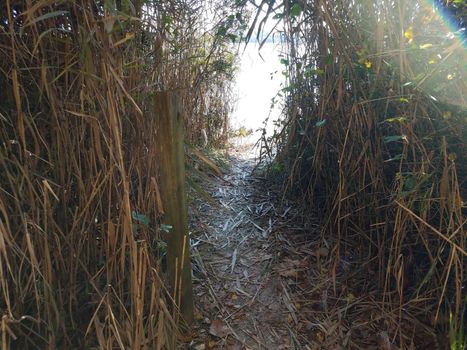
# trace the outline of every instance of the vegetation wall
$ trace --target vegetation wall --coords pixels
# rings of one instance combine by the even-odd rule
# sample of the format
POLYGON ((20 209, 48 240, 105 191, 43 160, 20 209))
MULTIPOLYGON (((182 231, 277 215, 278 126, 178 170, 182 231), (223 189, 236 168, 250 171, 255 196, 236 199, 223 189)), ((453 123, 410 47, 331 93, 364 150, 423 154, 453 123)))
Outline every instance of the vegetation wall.
MULTIPOLYGON (((264 153, 274 158, 271 174, 282 179, 283 189, 290 194, 300 195, 303 204, 322 218, 321 240, 331 248, 328 273, 333 282, 335 295, 346 299, 340 276, 343 264, 351 262, 355 270, 349 283, 355 296, 372 295, 370 304, 382 312, 383 327, 401 348, 408 348, 414 339, 416 345, 434 344, 438 335, 452 334, 451 345, 460 350, 466 304, 465 284, 466 264, 467 128, 467 105, 465 29, 462 25, 467 5, 462 1, 440 2, 393 0, 321 1, 305 1, 262 2, 257 24, 266 19, 277 24, 285 53, 282 61, 288 82, 281 92, 285 100, 284 119, 274 135, 265 141, 264 153)), ((260 37, 268 34, 260 29, 260 37)))
MULTIPOLYGON (((158 184, 157 128, 151 104, 154 91, 176 91, 181 96, 188 142, 198 142, 206 129, 210 143, 221 142, 226 130, 226 116, 229 109, 229 85, 223 76, 233 73, 235 56, 226 39, 216 37, 216 31, 202 31, 206 8, 202 3, 170 1, 25 1, 7 0, 0 2, 0 305, 2 312, 2 347, 49 349, 64 348, 142 348, 151 349, 174 348, 177 324, 176 314, 164 285, 160 260, 165 246, 160 233, 162 207, 158 184)), ((214 20, 218 10, 211 2, 214 20)))

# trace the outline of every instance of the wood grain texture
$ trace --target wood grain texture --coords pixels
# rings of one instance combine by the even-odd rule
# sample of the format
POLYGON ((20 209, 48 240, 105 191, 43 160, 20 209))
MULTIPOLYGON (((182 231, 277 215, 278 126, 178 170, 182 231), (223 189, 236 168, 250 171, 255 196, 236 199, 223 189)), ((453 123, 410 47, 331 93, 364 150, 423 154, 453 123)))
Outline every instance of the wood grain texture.
POLYGON ((189 325, 193 320, 193 298, 189 246, 187 204, 186 198, 185 177, 183 122, 183 116, 180 110, 179 98, 175 93, 159 92, 155 96, 155 112, 158 128, 157 134, 158 142, 161 196, 164 210, 163 224, 172 226, 169 236, 167 252, 168 270, 172 295, 179 308, 184 321, 189 325))

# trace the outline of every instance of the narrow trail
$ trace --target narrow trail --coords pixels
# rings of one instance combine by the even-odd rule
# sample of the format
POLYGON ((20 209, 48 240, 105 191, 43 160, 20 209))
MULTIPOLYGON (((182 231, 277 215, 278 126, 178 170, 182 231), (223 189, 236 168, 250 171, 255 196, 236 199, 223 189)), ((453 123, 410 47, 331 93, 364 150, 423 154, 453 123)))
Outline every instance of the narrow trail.
MULTIPOLYGON (((320 234, 319 219, 297 210, 299 203, 278 200, 279 194, 269 182, 252 174, 255 164, 250 147, 235 147, 230 154, 230 169, 222 179, 213 177, 202 182, 202 187, 212 196, 209 201, 204 198, 195 199, 190 206, 192 249, 192 262, 196 311, 196 321, 193 331, 194 339, 187 348, 198 350, 220 349, 233 350, 295 350, 342 349, 394 350, 399 349, 388 336, 396 331, 390 327, 399 327, 398 323, 388 319, 376 295, 362 291, 360 286, 364 283, 355 277, 359 269, 372 269, 371 265, 359 262, 349 252, 356 251, 351 242, 347 242, 349 250, 339 253, 336 264, 330 249, 336 242, 320 234)), ((409 319, 402 319, 402 323, 407 327, 412 327, 409 319)), ((427 344, 434 343, 427 337, 427 344)))
POLYGON ((193 243, 192 255, 194 274, 194 284, 198 339, 189 346, 193 349, 289 349, 295 335, 290 327, 291 319, 291 302, 286 290, 283 286, 276 267, 278 253, 271 233, 277 214, 270 193, 266 190, 262 180, 251 174, 256 163, 247 148, 230 152, 230 172, 224 176, 224 180, 216 179, 205 183, 205 190, 210 193, 218 205, 199 200, 190 208, 193 243))

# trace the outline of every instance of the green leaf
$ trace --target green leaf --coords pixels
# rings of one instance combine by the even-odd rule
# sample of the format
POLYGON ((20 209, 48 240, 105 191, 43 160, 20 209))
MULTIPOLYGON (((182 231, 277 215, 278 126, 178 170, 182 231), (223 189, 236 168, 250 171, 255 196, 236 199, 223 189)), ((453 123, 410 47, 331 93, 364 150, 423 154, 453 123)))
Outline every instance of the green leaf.
POLYGON ((384 161, 385 162, 389 162, 394 161, 401 160, 403 155, 401 154, 399 154, 391 158, 384 161))
POLYGON ((29 23, 27 24, 29 25, 33 24, 37 22, 55 17, 66 15, 70 12, 66 11, 52 11, 54 12, 49 12, 43 15, 37 17, 29 23))
POLYGON ((159 254, 163 256, 164 255, 166 254, 167 248, 167 243, 161 240, 157 240, 157 245, 159 249, 159 254))
POLYGON ((173 229, 173 226, 172 225, 162 224, 161 223, 160 228, 163 232, 168 233, 173 229))
POLYGON ((133 211, 132 212, 132 216, 133 220, 137 221, 146 226, 149 226, 150 221, 148 217, 146 215, 142 214, 138 214, 137 212, 133 211))
POLYGON ((301 15, 302 9, 300 5, 299 4, 295 4, 291 7, 290 12, 290 16, 293 17, 297 17, 301 15))
POLYGON ((64 16, 64 15, 68 15, 69 12, 67 11, 51 11, 53 12, 49 12, 37 17, 32 20, 27 22, 24 26, 21 27, 20 31, 20 35, 22 35, 24 31, 24 28, 33 25, 38 22, 55 17, 64 16))
POLYGON ((402 117, 395 117, 386 119, 385 122, 392 123, 398 122, 399 123, 403 124, 407 122, 407 119, 408 118, 400 116, 402 117))
POLYGON ((324 119, 315 123, 315 126, 319 128, 325 125, 327 121, 328 120, 324 119))
POLYGON ((399 101, 404 103, 408 103, 410 101, 406 98, 400 98, 399 101))
POLYGON ((430 43, 428 43, 420 45, 420 49, 427 49, 432 47, 434 46, 430 43))
POLYGON ((225 36, 227 33, 227 28, 222 26, 223 27, 219 27, 217 31, 217 34, 215 35, 220 36, 225 36))
POLYGON ((384 137, 384 143, 394 142, 399 141, 403 139, 403 136, 401 135, 390 135, 392 136, 388 136, 384 137))
POLYGON ((174 18, 168 15, 164 14, 162 17, 162 21, 165 25, 169 25, 173 24, 174 20, 174 18))
POLYGON ((227 36, 231 41, 232 43, 236 43, 238 39, 239 39, 237 35, 233 34, 228 34, 227 36))
POLYGON ((283 59, 280 59, 280 63, 285 65, 289 65, 289 60, 285 59, 281 58, 283 59))
POLYGON ((410 176, 406 178, 404 182, 404 188, 406 191, 410 191, 414 190, 417 185, 417 182, 415 178, 411 176, 410 176))

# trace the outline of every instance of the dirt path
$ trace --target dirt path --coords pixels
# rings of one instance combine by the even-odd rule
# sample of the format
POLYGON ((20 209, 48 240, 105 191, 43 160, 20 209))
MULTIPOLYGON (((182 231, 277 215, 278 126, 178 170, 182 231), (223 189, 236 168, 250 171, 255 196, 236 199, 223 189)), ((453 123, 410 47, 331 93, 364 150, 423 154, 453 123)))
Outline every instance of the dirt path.
POLYGON ((251 174, 255 164, 248 152, 238 150, 230 155, 231 171, 224 176, 224 180, 218 179, 206 183, 205 188, 219 205, 201 200, 192 206, 191 211, 193 246, 192 255, 194 274, 194 283, 198 339, 191 344, 191 349, 289 349, 294 341, 294 331, 288 326, 292 323, 291 302, 277 272, 277 254, 271 234, 272 228, 276 220, 276 210, 268 192, 263 185, 263 180, 255 177, 251 174))
MULTIPOLYGON (((190 207, 192 247, 192 261, 197 321, 193 330, 194 340, 187 348, 198 350, 216 349, 237 350, 243 349, 292 350, 338 350, 349 349, 382 350, 415 349, 413 344, 408 347, 398 346, 402 338, 395 337, 402 328, 424 335, 418 340, 421 349, 440 349, 437 336, 430 326, 402 313, 399 318, 384 310, 377 285, 367 292, 366 286, 369 282, 358 277, 359 270, 366 269, 371 273, 372 265, 367 261, 358 261, 354 256, 358 248, 355 242, 345 242, 346 247, 337 254, 331 250, 337 244, 332 238, 321 234, 319 220, 292 208, 300 208, 300 203, 279 203, 276 192, 269 190, 271 184, 251 174, 255 163, 244 146, 242 151, 230 152, 230 170, 222 179, 216 178, 204 181, 201 186, 213 197, 195 200, 190 207)), ((410 345, 411 338, 404 339, 410 345)))

